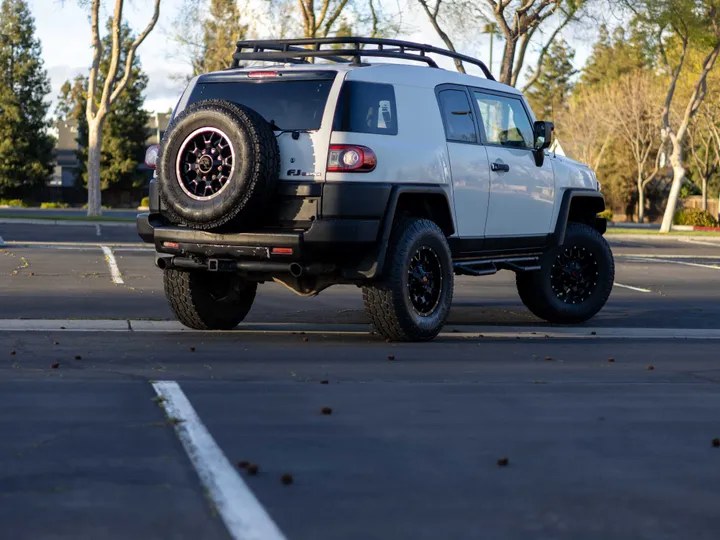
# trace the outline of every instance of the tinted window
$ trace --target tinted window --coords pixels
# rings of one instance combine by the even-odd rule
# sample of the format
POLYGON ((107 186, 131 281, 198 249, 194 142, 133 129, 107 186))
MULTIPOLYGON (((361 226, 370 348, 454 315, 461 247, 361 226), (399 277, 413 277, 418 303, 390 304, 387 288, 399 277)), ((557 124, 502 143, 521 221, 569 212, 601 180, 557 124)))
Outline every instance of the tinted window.
POLYGON ((195 87, 187 105, 201 100, 220 99, 247 106, 260 114, 278 130, 315 130, 320 129, 323 113, 332 82, 331 80, 317 81, 247 82, 200 83, 195 87))
POLYGON ((333 129, 337 131, 378 134, 396 135, 398 131, 395 96, 393 85, 351 81, 346 81, 341 90, 338 102, 333 129))
POLYGON ((458 90, 444 90, 439 93, 439 98, 441 111, 445 127, 447 140, 452 141, 477 142, 477 136, 471 108, 467 95, 464 91, 458 90))
POLYGON ((486 137, 488 143, 516 147, 533 148, 533 131, 527 114, 521 102, 516 99, 503 97, 475 92, 475 96, 477 101, 486 137))

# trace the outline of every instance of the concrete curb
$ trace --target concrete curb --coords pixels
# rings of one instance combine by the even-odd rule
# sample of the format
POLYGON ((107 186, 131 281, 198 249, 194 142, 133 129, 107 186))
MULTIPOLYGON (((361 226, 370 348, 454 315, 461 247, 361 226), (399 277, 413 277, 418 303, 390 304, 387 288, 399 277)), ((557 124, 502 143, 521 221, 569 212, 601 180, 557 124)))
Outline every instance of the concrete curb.
POLYGON ((668 241, 681 241, 700 240, 717 243, 720 248, 720 233, 717 237, 711 236, 674 235, 652 234, 640 234, 608 233, 605 236, 608 241, 617 240, 645 240, 668 241))
MULTIPOLYGON (((372 329, 369 324, 319 324, 297 323, 245 323, 235 330, 219 332, 205 332, 188 329, 175 321, 121 320, 34 320, 0 319, 0 332, 94 332, 181 333, 230 334, 238 336, 245 334, 269 334, 274 335, 300 333, 318 335, 354 335, 369 336, 372 329)), ((496 326, 461 325, 447 325, 440 335, 441 339, 455 338, 472 339, 570 339, 608 340, 720 340, 720 329, 668 328, 565 327, 496 326)))
POLYGON ((100 221, 72 220, 35 219, 29 218, 0 218, 0 224, 18 224, 41 225, 66 226, 95 226, 99 225, 103 227, 136 227, 136 222, 100 221))

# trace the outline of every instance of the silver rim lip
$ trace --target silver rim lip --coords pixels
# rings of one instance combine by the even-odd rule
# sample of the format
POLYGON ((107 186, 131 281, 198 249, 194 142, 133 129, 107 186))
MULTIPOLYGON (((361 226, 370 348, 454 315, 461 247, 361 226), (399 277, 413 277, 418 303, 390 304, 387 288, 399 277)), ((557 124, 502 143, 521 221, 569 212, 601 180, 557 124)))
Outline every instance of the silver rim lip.
POLYGON ((193 199, 201 201, 205 201, 213 199, 223 192, 230 183, 235 169, 236 157, 234 148, 228 136, 222 131, 213 127, 203 127, 196 130, 186 137, 177 155, 176 164, 176 174, 178 183, 185 194, 193 199), (198 196, 190 192, 184 184, 181 168, 181 161, 188 144, 198 135, 206 132, 215 133, 223 138, 227 143, 230 149, 232 162, 231 170, 228 176, 228 181, 217 192, 205 197, 198 196))

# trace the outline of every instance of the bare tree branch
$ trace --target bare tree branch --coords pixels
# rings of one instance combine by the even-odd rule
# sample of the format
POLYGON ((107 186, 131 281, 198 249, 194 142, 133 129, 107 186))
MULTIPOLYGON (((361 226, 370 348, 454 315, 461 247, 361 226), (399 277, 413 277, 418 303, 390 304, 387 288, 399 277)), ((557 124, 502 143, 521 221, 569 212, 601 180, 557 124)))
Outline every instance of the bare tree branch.
POLYGON ((130 78, 132 70, 132 64, 134 60, 137 49, 144 41, 154 28, 159 18, 160 10, 160 4, 161 0, 155 0, 154 10, 151 20, 141 34, 138 35, 129 48, 126 59, 123 77, 117 84, 110 98, 110 104, 114 103, 120 94, 126 87, 130 78))
MULTIPOLYGON (((428 16, 433 27, 448 49, 456 53, 456 50, 452 41, 448 35, 441 27, 439 23, 438 16, 439 7, 442 0, 436 0, 436 4, 435 9, 431 10, 426 0, 418 0, 425 12, 428 16)), ((454 61, 457 71, 461 73, 466 73, 463 63, 459 59, 454 59, 454 61)))

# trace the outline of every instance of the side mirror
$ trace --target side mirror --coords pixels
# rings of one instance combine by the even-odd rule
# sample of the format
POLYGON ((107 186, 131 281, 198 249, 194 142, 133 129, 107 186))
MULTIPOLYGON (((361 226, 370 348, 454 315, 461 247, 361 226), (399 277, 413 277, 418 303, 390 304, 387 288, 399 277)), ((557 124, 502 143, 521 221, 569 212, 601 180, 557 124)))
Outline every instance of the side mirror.
POLYGON ((537 166, 542 166, 544 162, 544 150, 551 146, 553 139, 554 126, 553 122, 537 121, 533 124, 535 160, 537 166))

